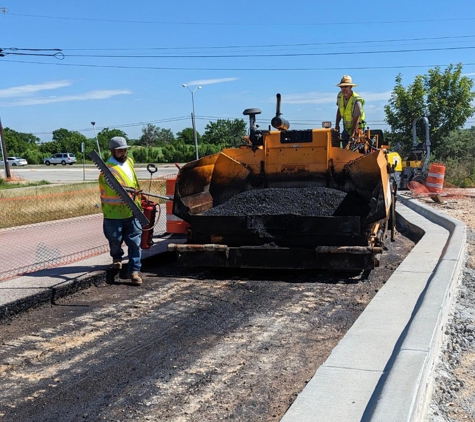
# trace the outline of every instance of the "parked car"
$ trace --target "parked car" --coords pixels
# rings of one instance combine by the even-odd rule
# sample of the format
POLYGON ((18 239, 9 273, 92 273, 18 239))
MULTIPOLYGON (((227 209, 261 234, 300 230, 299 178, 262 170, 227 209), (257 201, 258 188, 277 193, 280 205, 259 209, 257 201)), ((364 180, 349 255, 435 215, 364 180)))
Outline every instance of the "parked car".
MULTIPOLYGON (((27 160, 21 157, 7 157, 7 160, 10 166, 24 166, 28 164, 27 160)), ((3 165, 3 160, 0 160, 0 165, 3 165)))
POLYGON ((51 164, 55 165, 60 164, 64 165, 68 164, 71 165, 77 161, 75 155, 71 153, 58 153, 49 157, 44 160, 44 164, 48 166, 51 164))

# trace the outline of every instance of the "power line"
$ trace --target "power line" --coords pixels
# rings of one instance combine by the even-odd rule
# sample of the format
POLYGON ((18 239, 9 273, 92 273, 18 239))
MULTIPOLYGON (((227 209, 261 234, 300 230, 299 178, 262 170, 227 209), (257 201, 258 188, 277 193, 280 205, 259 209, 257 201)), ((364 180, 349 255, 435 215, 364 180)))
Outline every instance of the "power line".
POLYGON ((475 46, 468 46, 466 47, 453 47, 431 48, 413 49, 391 50, 372 51, 340 52, 312 53, 270 53, 248 54, 235 54, 213 55, 109 55, 87 54, 68 54, 68 57, 108 58, 180 58, 178 59, 187 58, 244 58, 267 57, 302 57, 327 56, 350 55, 384 54, 416 52, 439 51, 460 50, 475 49, 475 46))
MULTIPOLYGON (((191 118, 187 115, 185 116, 173 117, 156 120, 135 122, 133 123, 128 123, 116 125, 108 125, 100 126, 96 127, 97 130, 101 130, 111 128, 115 129, 141 126, 145 126, 149 124, 157 124, 174 122, 188 120, 191 118)), ((72 130, 72 132, 89 132, 95 129, 87 127, 82 129, 72 130)), ((48 135, 54 133, 51 131, 46 132, 33 132, 32 135, 48 135)))
POLYGON ((64 55, 61 49, 50 49, 28 48, 0 48, 0 57, 9 56, 7 55, 28 56, 51 57, 57 58, 56 59, 60 60, 64 59, 64 55))
MULTIPOLYGON (((100 130, 112 128, 111 130, 131 127, 144 126, 151 124, 160 124, 180 121, 189 120, 189 116, 179 116, 177 117, 173 117, 156 120, 128 123, 117 125, 107 125, 96 128, 100 130)), ((293 126, 317 127, 316 125, 320 124, 322 120, 317 118, 317 115, 316 118, 311 120, 307 119, 303 120, 295 119, 291 119, 290 123, 293 126)), ((233 120, 237 118, 240 118, 245 120, 244 117, 233 117, 205 116, 198 116, 197 114, 196 119, 199 120, 215 121, 220 120, 233 120)), ((370 127, 385 127, 389 126, 387 122, 379 120, 376 120, 368 122, 370 127)), ((37 136, 42 135, 50 135, 54 132, 50 131, 51 132, 34 132, 31 134, 37 136)), ((94 129, 88 128, 79 129, 71 132, 89 132, 94 129)), ((469 118, 464 124, 475 124, 475 118, 469 118)), ((269 121, 272 119, 261 116, 259 120, 260 122, 269 121)))
POLYGON ((72 17, 62 16, 53 16, 25 14, 9 13, 10 16, 24 17, 46 19, 73 20, 79 21, 102 22, 118 23, 145 24, 175 25, 194 26, 223 26, 227 27, 232 26, 257 26, 261 27, 270 26, 282 26, 286 27, 293 26, 356 26, 363 26, 367 27, 374 24, 380 26, 383 24, 393 24, 412 23, 410 24, 429 22, 451 22, 475 20, 475 18, 466 17, 462 18, 428 19, 404 20, 383 21, 379 20, 375 22, 368 21, 334 22, 335 21, 315 22, 308 23, 300 22, 293 23, 286 20, 285 22, 277 21, 260 21, 256 23, 246 22, 233 23, 228 21, 212 22, 194 21, 188 22, 166 21, 110 19, 72 17))
MULTIPOLYGON (((453 65, 451 64, 437 64, 415 65, 374 66, 376 65, 360 66, 328 67, 322 67, 318 68, 314 67, 304 68, 224 68, 213 67, 215 68, 201 67, 171 67, 149 66, 108 65, 88 64, 53 63, 38 62, 32 61, 23 61, 6 59, 2 59, 2 63, 5 62, 58 66, 79 67, 102 68, 131 69, 160 70, 170 70, 199 71, 203 70, 210 71, 318 71, 353 70, 393 69, 414 68, 422 68, 443 67, 453 65)), ((466 63, 460 63, 465 66, 475 65, 474 61, 466 63)))
POLYGON ((175 47, 154 47, 142 48, 138 47, 130 48, 79 48, 67 49, 67 51, 126 51, 131 50, 135 51, 140 50, 147 51, 154 50, 182 50, 223 49, 256 48, 293 47, 303 47, 326 46, 363 44, 378 43, 388 43, 414 41, 443 40, 461 39, 470 38, 475 38, 473 35, 461 35, 463 36, 443 37, 406 38, 398 39, 388 39, 353 41, 331 42, 303 43, 279 44, 246 45, 213 46, 175 47))

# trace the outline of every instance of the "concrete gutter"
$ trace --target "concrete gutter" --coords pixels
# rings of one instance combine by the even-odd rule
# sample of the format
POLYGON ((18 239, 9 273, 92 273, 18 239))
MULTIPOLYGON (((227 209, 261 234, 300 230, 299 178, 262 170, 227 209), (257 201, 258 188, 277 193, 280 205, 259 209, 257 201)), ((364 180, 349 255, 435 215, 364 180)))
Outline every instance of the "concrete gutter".
POLYGON ((424 235, 367 307, 287 411, 280 422, 351 422, 355 421, 388 422, 420 421, 424 419, 433 390, 433 377, 444 329, 457 287, 461 279, 465 260, 466 236, 466 226, 457 220, 439 214, 431 208, 415 200, 398 195, 397 213, 400 221, 414 229, 423 231, 424 235))

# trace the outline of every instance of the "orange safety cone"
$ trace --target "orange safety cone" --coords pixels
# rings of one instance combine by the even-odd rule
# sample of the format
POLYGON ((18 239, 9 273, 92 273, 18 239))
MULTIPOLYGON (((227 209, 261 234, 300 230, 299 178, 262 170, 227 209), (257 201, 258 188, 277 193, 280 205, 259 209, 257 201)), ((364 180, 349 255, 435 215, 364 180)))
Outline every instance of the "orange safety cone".
POLYGON ((443 189, 445 173, 445 167, 443 164, 435 163, 431 164, 427 178, 425 184, 430 193, 441 193, 443 189))
MULTIPOLYGON (((168 233, 183 234, 187 234, 187 229, 191 225, 173 214, 173 200, 166 200, 166 229, 168 233)), ((175 188, 176 178, 171 179, 166 179, 166 196, 173 198, 175 192, 175 188)))

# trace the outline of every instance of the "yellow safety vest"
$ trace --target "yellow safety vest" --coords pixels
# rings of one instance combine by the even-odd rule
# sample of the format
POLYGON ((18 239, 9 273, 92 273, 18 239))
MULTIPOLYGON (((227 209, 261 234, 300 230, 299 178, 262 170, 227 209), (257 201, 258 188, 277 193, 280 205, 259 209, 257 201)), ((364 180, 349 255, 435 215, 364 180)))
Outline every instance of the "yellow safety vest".
POLYGON ((338 105, 341 118, 342 116, 344 128, 349 135, 352 135, 353 129, 353 115, 355 104, 357 100, 361 101, 362 106, 361 109, 361 114, 359 122, 359 126, 364 129, 365 122, 364 99, 357 94, 357 93, 353 91, 352 95, 349 99, 345 108, 344 101, 344 95, 340 92, 338 95, 338 105))
MULTIPOLYGON (((102 211, 105 218, 114 219, 122 219, 131 217, 133 214, 131 210, 127 207, 121 197, 117 193, 117 192, 108 186, 105 180, 103 173, 101 172, 99 176, 99 185, 102 211)), ((123 187, 131 187, 136 189, 140 189, 139 183, 134 168, 134 161, 128 156, 127 162, 131 168, 133 175, 132 179, 129 178, 120 166, 108 160, 106 163, 111 172, 123 187)), ((135 199, 135 202, 141 210, 141 199, 139 194, 135 199)))

